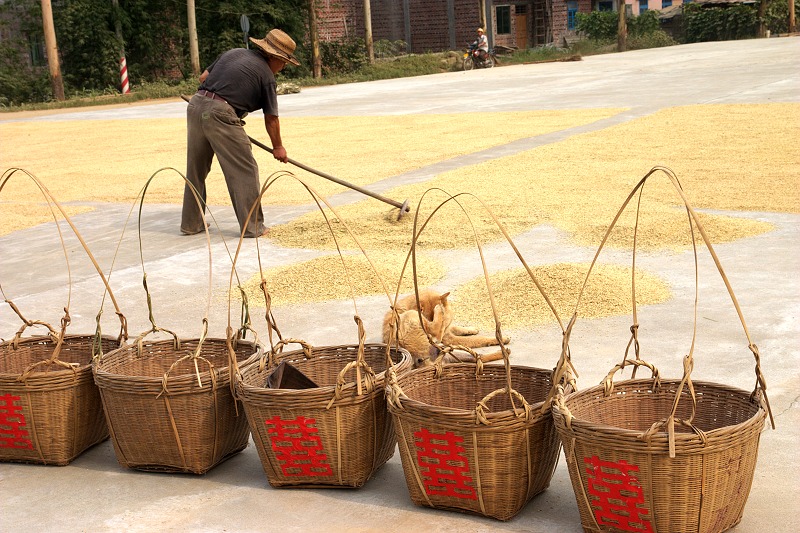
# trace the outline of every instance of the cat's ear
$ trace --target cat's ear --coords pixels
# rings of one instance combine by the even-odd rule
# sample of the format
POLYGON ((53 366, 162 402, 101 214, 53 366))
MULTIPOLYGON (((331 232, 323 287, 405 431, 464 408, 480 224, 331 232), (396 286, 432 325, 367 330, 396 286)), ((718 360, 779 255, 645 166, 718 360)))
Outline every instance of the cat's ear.
POLYGON ((441 300, 444 304, 446 302, 448 295, 449 297, 450 292, 447 292, 441 295, 441 300))

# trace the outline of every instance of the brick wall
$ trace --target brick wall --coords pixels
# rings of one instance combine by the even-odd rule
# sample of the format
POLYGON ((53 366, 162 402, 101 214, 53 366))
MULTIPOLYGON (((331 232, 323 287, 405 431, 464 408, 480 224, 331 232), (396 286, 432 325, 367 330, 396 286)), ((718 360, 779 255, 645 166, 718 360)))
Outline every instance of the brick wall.
MULTIPOLYGON (((410 52, 419 53, 452 49, 451 32, 455 34, 455 49, 461 49, 476 39, 476 30, 480 23, 479 2, 475 0, 370 0, 373 40, 403 40, 410 44, 410 52), (408 5, 410 36, 406 33, 405 5, 408 5), (448 10, 452 5, 452 13, 448 10)), ((317 0, 319 36, 321 40, 336 40, 346 38, 364 38, 363 0, 317 0)), ((533 0, 486 0, 493 10, 495 5, 511 5, 511 33, 497 36, 493 17, 492 32, 495 44, 524 47, 525 43, 516 43, 516 27, 515 6, 521 4, 527 5, 528 41, 532 42, 532 33, 534 21, 533 0)), ((551 24, 554 42, 559 44, 565 33, 567 17, 566 0, 552 0, 552 12, 551 24)), ((584 3, 590 10, 591 0, 580 0, 580 11, 584 11, 584 3)))

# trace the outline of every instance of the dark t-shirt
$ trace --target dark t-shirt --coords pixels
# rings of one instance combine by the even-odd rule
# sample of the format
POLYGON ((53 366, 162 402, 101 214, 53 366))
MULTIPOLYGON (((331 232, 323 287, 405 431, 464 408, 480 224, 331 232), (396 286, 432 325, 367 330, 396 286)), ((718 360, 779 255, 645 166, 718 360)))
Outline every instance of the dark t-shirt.
POLYGON ((244 111, 251 112, 261 108, 265 114, 278 116, 277 94, 275 77, 268 65, 266 58, 257 50, 237 48, 228 51, 219 56, 207 69, 210 74, 199 88, 213 92, 226 100, 236 111, 241 117, 244 111))

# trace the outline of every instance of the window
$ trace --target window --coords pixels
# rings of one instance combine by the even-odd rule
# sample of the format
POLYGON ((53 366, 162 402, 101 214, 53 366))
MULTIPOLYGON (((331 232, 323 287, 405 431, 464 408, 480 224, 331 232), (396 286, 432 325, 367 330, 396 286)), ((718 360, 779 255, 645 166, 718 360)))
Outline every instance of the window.
POLYGON ((614 10, 612 1, 599 1, 597 5, 598 5, 598 11, 612 11, 614 10))
POLYGON ((662 9, 673 6, 672 5, 672 0, 662 0, 662 9))
POLYGON ((567 3, 568 27, 568 30, 574 30, 576 25, 576 16, 578 12, 578 0, 568 0, 567 3))
POLYGON ((524 4, 520 5, 516 5, 515 8, 515 14, 521 15, 522 14, 526 14, 528 11, 528 6, 524 4))
POLYGON ((496 6, 496 14, 495 12, 497 29, 496 30, 497 34, 511 34, 511 20, 510 5, 505 6, 496 6))
POLYGON ((648 0, 639 0, 639 12, 640 14, 646 12, 648 9, 648 0))

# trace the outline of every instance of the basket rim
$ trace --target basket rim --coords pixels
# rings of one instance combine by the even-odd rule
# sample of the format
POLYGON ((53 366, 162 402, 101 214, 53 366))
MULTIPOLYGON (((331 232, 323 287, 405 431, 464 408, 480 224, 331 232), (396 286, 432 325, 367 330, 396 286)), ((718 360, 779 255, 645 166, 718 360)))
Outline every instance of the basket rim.
MULTIPOLYGON (((434 407, 443 416, 454 422, 469 419, 475 422, 475 409, 466 409, 441 406, 418 400, 405 396, 399 400, 403 407, 399 408, 388 402, 389 409, 398 416, 424 416, 428 417, 430 412, 434 407)), ((519 417, 510 408, 503 411, 485 413, 485 417, 493 424, 507 419, 511 421, 518 421, 519 417)), ((427 366, 413 369, 398 377, 398 380, 409 380, 424 372, 435 372, 435 366, 427 366)), ((477 363, 450 363, 443 365, 443 372, 464 369, 476 369, 477 363)), ((534 403, 529 403, 532 412, 550 417, 550 405, 546 410, 541 409, 547 399, 534 403)), ((510 368, 514 370, 533 371, 540 373, 546 373, 552 377, 552 370, 522 365, 511 365, 510 368)), ((483 365, 486 367, 502 369, 502 365, 483 365)), ((476 427, 493 427, 475 423, 476 427)), ((535 420, 540 417, 534 417, 535 420)))
MULTIPOLYGON (((28 380, 34 380, 42 376, 47 375, 50 379, 65 376, 71 376, 74 374, 87 372, 87 370, 91 371, 94 361, 91 357, 88 362, 74 367, 74 370, 65 368, 58 370, 43 372, 35 372, 30 375, 28 380)), ((44 340, 45 341, 53 342, 52 336, 44 335, 24 337, 19 340, 19 344, 28 344, 44 340)), ((87 339, 94 340, 96 334, 68 334, 64 336, 64 341, 79 339, 87 339)), ((17 377, 22 376, 24 372, 13 373, 0 371, 0 382, 10 379, 16 380, 17 377)), ((118 338, 110 335, 102 335, 101 339, 113 342, 118 341, 118 338)), ((8 345, 12 341, 3 341, 0 345, 8 345)), ((113 350, 109 350, 108 354, 121 347, 121 345, 113 350)), ((38 362, 43 362, 47 360, 45 357, 38 362)))
MULTIPOLYGON (((241 388, 242 392, 264 396, 271 396, 284 399, 295 396, 302 397, 309 397, 317 395, 324 395, 329 396, 335 393, 337 385, 329 385, 306 389, 274 389, 266 387, 251 385, 243 380, 243 373, 251 371, 260 358, 253 361, 248 361, 242 364, 240 370, 232 377, 237 391, 241 388)), ((393 367, 402 369, 403 365, 407 366, 411 364, 412 359, 408 350, 400 347, 390 346, 390 349, 401 355, 401 360, 393 365, 393 367)), ((377 391, 383 394, 382 386, 385 381, 387 369, 375 375, 377 385, 373 392, 377 391)), ((357 348, 359 344, 346 344, 344 345, 334 345, 311 347, 316 349, 335 348, 357 348)), ((341 388, 342 392, 349 392, 358 387, 355 380, 346 382, 341 388)), ((303 348, 282 352, 277 356, 283 358, 304 352, 303 348)), ((387 344, 377 343, 366 343, 364 347, 377 348, 385 350, 387 344)), ((273 366, 265 366, 263 370, 257 370, 258 375, 263 372, 270 373, 276 368, 277 364, 273 366)), ((269 352, 265 350, 261 357, 267 357, 269 352)), ((370 395, 364 394, 365 398, 370 395)))
MULTIPOLYGON (((95 376, 105 380, 122 382, 127 381, 135 381, 142 384, 156 384, 160 386, 163 382, 164 376, 128 375, 109 371, 103 367, 103 363, 123 352, 135 349, 137 343, 126 343, 117 348, 92 361, 92 370, 95 376)), ((198 375, 193 372, 170 375, 169 380, 171 384, 179 384, 196 381, 198 375)), ((246 345, 254 349, 254 353, 248 356, 242 364, 249 364, 252 359, 257 359, 263 349, 259 343, 240 339, 238 343, 246 345)), ((220 374, 230 373, 231 367, 228 363, 223 366, 214 366, 213 370, 220 374)), ((173 339, 160 339, 147 342, 151 344, 173 343, 173 339)), ((210 377, 212 370, 207 368, 199 372, 201 379, 210 377)), ((227 338, 204 338, 204 343, 209 341, 227 343, 227 338)), ((199 338, 187 338, 180 341, 187 342, 199 341, 199 338)))
MULTIPOLYGON (((643 430, 633 430, 611 425, 588 421, 573 415, 570 422, 570 426, 576 426, 581 429, 597 431, 625 438, 631 437, 638 441, 643 430)), ((717 434, 723 432, 728 432, 746 427, 756 422, 761 423, 766 419, 767 413, 762 400, 753 402, 757 407, 753 415, 738 424, 723 426, 702 432, 711 439, 717 434)), ((692 380, 692 384, 696 387, 723 388, 746 397, 750 397, 751 393, 737 387, 701 380, 692 380)), ((581 395, 589 395, 603 390, 603 383, 584 389, 575 391, 564 396, 564 403, 581 395)), ((614 383, 615 387, 642 383, 652 383, 652 378, 620 380, 614 383)), ((693 433, 679 433, 675 432, 676 442, 680 441, 687 442, 697 439, 697 435, 693 433)), ((558 404, 554 402, 551 408, 554 415, 565 416, 558 404)), ((666 384, 680 383, 681 379, 661 379, 660 382, 662 387, 666 384)), ((667 437, 667 431, 660 431, 653 434, 653 440, 667 437)))

